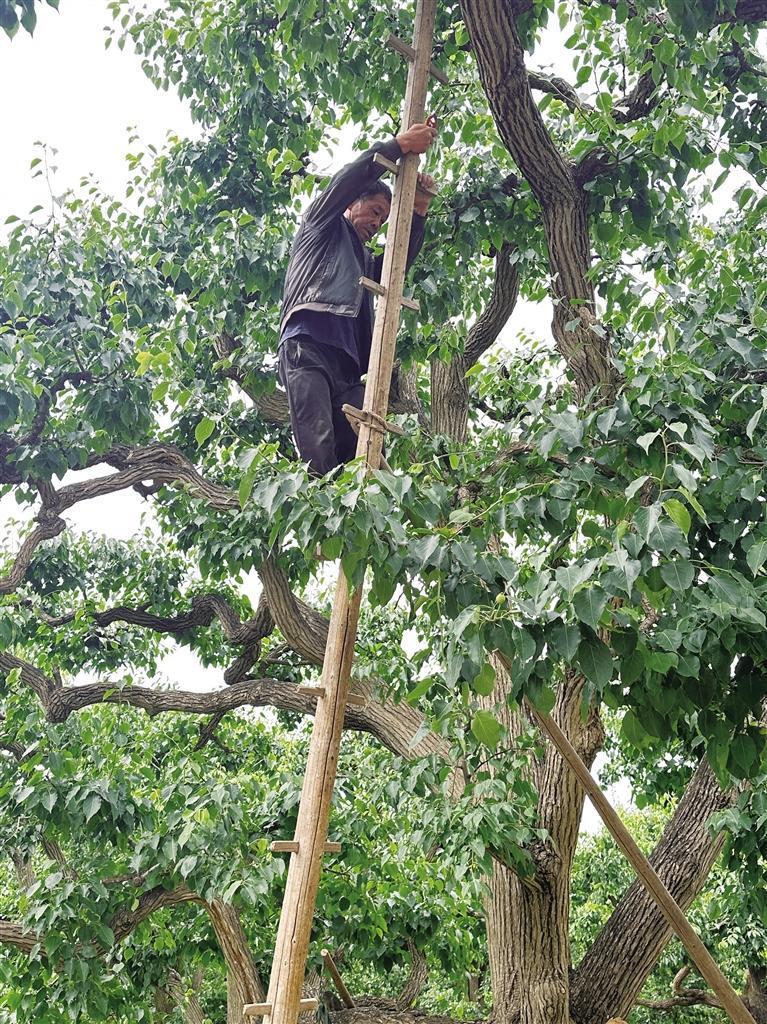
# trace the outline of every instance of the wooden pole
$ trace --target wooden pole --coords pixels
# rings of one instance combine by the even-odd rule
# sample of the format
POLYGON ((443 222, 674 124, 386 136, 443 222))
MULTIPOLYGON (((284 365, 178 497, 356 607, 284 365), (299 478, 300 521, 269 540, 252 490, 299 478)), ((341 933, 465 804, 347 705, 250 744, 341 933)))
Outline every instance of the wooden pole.
POLYGON ((348 1008, 355 1008, 355 1003, 344 982, 333 959, 331 954, 326 948, 321 951, 324 964, 327 969, 344 1004, 348 1008))
MULTIPOLYGON (((272 1024, 297 1024, 313 916, 326 841, 357 630, 362 587, 350 594, 345 574, 340 569, 329 628, 321 682, 324 693, 318 700, 294 839, 299 849, 291 855, 265 1011, 272 1024)), ((360 424, 357 452, 372 469, 380 465, 383 437, 376 420, 386 419, 391 376, 398 328, 417 175, 418 155, 404 155, 396 178, 381 280, 385 290, 378 303, 363 410, 374 414, 360 424)), ((424 120, 427 84, 429 79, 436 0, 417 0, 412 59, 409 68, 402 123, 406 127, 424 120)))
POLYGON ((551 716, 538 710, 528 701, 527 706, 532 716, 558 750, 583 787, 610 833, 673 930, 682 942, 700 973, 716 995, 734 1024, 755 1024, 753 1017, 720 969, 695 931, 686 918, 684 913, 640 849, 567 737, 551 716))

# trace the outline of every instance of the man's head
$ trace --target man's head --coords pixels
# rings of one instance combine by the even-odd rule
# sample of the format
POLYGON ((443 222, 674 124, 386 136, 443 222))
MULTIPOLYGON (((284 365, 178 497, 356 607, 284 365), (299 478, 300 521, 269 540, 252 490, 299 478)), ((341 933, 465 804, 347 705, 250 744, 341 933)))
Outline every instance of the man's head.
POLYGON ((376 182, 352 203, 344 214, 354 228, 363 243, 369 242, 378 232, 388 217, 391 205, 391 190, 382 182, 376 182))

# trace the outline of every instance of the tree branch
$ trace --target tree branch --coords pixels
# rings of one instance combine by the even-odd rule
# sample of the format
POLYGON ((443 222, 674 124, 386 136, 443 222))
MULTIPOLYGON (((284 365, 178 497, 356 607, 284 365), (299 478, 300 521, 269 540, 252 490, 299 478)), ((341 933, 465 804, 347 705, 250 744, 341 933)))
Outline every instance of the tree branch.
POLYGON ((38 524, 23 542, 10 571, 5 577, 0 578, 0 594, 10 593, 17 589, 23 580, 36 549, 45 541, 56 537, 66 529, 66 522, 56 514, 44 508, 36 518, 38 524))
POLYGON ((585 193, 576 180, 572 169, 550 137, 533 97, 512 7, 500 0, 463 0, 462 9, 473 47, 481 80, 500 134, 507 148, 527 179, 541 207, 549 255, 554 316, 553 330, 558 348, 572 370, 580 393, 584 396, 596 388, 603 400, 611 400, 618 382, 618 374, 612 362, 610 338, 597 324, 593 313, 594 293, 588 277, 590 252, 585 193))
POLYGON ((501 250, 495 254, 495 275, 491 297, 486 307, 469 332, 464 351, 465 370, 474 364, 480 357, 495 341, 513 312, 517 302, 520 283, 518 265, 510 259, 516 252, 516 247, 509 243, 505 243, 501 250))

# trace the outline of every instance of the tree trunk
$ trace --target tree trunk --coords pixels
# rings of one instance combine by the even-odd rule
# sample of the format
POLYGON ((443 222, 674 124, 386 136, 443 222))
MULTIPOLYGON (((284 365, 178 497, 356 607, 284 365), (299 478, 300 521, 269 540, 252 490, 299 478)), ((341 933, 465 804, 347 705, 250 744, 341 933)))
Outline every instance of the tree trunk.
MULTIPOLYGON (((635 881, 620 901, 604 928, 584 957, 574 976, 571 994, 572 1017, 581 1024, 600 1024, 612 1017, 626 1016, 672 934, 663 916, 641 883, 635 881)), ((723 836, 712 837, 707 826, 711 814, 730 805, 736 796, 736 790, 725 792, 720 788, 708 763, 705 759, 699 765, 682 799, 650 859, 657 873, 682 909, 686 909, 697 895, 721 849, 723 836)))
POLYGON ((266 995, 253 961, 248 942, 237 911, 233 906, 215 898, 206 906, 227 966, 227 1024, 244 1024, 245 1020, 242 1013, 244 1003, 265 1002, 266 995))
POLYGON ((185 1024, 204 1024, 205 1018, 199 1000, 198 993, 202 983, 202 970, 196 970, 188 990, 184 984, 183 979, 179 972, 173 969, 169 972, 166 984, 155 991, 155 1008, 159 1018, 163 1019, 171 1014, 177 1006, 183 1010, 185 1024))
MULTIPOLYGON (((540 826, 546 828, 551 838, 533 848, 537 876, 527 884, 501 864, 495 863, 486 905, 488 950, 493 990, 493 1020, 499 1024, 570 1024, 569 976, 570 972, 569 921, 571 870, 585 794, 554 747, 547 746, 540 762, 533 768, 539 796, 538 810, 540 826)), ((581 721, 582 678, 569 672, 559 689, 552 715, 589 765, 603 742, 604 731, 594 711, 581 721)), ((499 662, 495 662, 497 687, 495 714, 499 714, 511 737, 527 723, 517 713, 509 712, 505 697, 509 679, 499 662)))
POLYGON ((767 969, 763 966, 749 966, 747 973, 747 979, 745 988, 743 992, 743 999, 757 1024, 767 1024, 767 990, 764 985, 767 980, 767 969))

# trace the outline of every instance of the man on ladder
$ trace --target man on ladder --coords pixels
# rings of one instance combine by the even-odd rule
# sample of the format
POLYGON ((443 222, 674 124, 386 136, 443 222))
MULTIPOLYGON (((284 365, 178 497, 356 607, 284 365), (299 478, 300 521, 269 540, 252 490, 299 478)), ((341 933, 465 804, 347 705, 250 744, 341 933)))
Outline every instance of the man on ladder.
MULTIPOLYGON (((361 408, 365 389, 360 377, 367 371, 373 328, 372 297, 359 281, 362 276, 380 282, 383 255, 374 256, 367 247, 390 214, 391 190, 379 180, 386 168, 373 160, 377 152, 393 163, 406 153, 424 154, 437 136, 434 122, 417 123, 388 142, 379 142, 337 173, 320 196, 311 203, 303 217, 292 247, 284 288, 279 353, 279 379, 287 391, 293 434, 301 459, 309 463, 310 472, 320 476, 355 457, 356 437, 341 408, 345 403, 361 408)), ((419 174, 407 259, 408 269, 423 243, 425 219, 435 183, 429 174, 419 174)))

